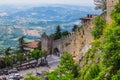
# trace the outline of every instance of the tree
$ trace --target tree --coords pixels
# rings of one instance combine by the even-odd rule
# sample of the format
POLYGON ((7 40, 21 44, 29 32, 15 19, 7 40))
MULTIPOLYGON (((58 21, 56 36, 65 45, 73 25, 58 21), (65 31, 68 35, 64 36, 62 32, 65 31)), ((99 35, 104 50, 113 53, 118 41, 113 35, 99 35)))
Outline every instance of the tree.
POLYGON ((10 55, 11 47, 9 47, 5 49, 5 55, 10 55))
POLYGON ((66 71, 64 69, 60 70, 62 69, 56 69, 56 70, 52 72, 49 74, 48 75, 48 80, 75 80, 72 74, 70 73, 72 72, 67 71, 67 73, 62 73, 66 71), (62 71, 62 72, 61 73, 61 71, 62 71))
POLYGON ((5 64, 4 60, 0 60, 0 69, 5 68, 5 64))
POLYGON ((58 25, 56 29, 55 33, 51 34, 51 36, 52 36, 54 40, 60 39, 60 38, 68 35, 69 33, 67 30, 62 32, 61 31, 60 25, 58 25))
POLYGON ((115 8, 112 12, 111 16, 114 21, 115 19, 115 21, 119 26, 120 24, 120 0, 119 1, 115 6, 115 8))
POLYGON ((33 57, 37 62, 38 65, 38 61, 40 57, 41 59, 43 55, 43 51, 42 51, 38 49, 34 49, 34 50, 30 52, 31 57, 33 57))
POLYGON ((106 7, 107 3, 106 0, 94 0, 95 5, 96 5, 95 9, 102 9, 100 10, 105 11, 107 6, 106 7))
MULTIPOLYGON (((97 65, 91 65, 87 72, 86 71, 85 80, 94 80, 94 78, 96 78, 98 75, 100 71, 99 66, 97 65)), ((97 79, 95 79, 95 80, 96 80, 97 79)))
POLYGON ((24 54, 20 53, 19 52, 16 56, 18 62, 19 61, 20 66, 24 60, 24 54))
POLYGON ((28 74, 27 77, 24 78, 24 80, 41 80, 41 78, 36 76, 32 76, 32 74, 28 74))
POLYGON ((65 36, 67 36, 69 33, 67 30, 62 32, 62 37, 65 36))
POLYGON ((26 55, 27 59, 29 65, 30 63, 30 59, 32 58, 30 54, 28 54, 26 55))
POLYGON ((8 67, 13 65, 13 60, 11 55, 7 55, 3 58, 5 59, 3 60, 5 64, 5 67, 8 67))
POLYGON ((12 60, 13 64, 16 64, 17 62, 17 54, 13 54, 11 55, 12 57, 13 62, 12 60))
POLYGON ((95 25, 92 31, 92 34, 96 40, 97 39, 100 38, 103 33, 103 30, 106 23, 104 19, 99 16, 95 18, 94 23, 95 25))
POLYGON ((25 40, 24 41, 25 36, 23 36, 18 39, 19 45, 19 49, 20 47, 19 52, 22 53, 24 52, 24 48, 25 40))
POLYGON ((75 24, 72 30, 73 31, 74 31, 79 27, 76 25, 75 24))
POLYGON ((118 69, 117 74, 113 75, 111 80, 119 80, 120 78, 120 69, 119 71, 118 69))
POLYGON ((59 39, 60 39, 62 35, 61 34, 61 29, 59 24, 56 29, 56 31, 54 35, 54 40, 59 39))
POLYGON ((64 52, 64 53, 61 57, 60 62, 60 66, 64 67, 69 70, 72 70, 74 65, 74 61, 72 55, 70 53, 66 52, 64 52))
POLYGON ((48 79, 51 80, 75 80, 75 78, 77 78, 79 74, 78 66, 75 64, 73 58, 71 54, 67 52, 63 52, 65 53, 61 56, 60 61, 60 63, 57 69, 49 74, 48 75, 48 79))
MULTIPOLYGON (((44 54, 44 52, 43 51, 38 49, 34 49, 34 50, 30 52, 31 57, 32 57, 37 61, 36 66, 36 74, 37 72, 37 68, 38 64, 37 66, 39 58, 41 58, 42 58, 44 54)), ((41 59, 41 63, 42 63, 42 59, 41 59)))

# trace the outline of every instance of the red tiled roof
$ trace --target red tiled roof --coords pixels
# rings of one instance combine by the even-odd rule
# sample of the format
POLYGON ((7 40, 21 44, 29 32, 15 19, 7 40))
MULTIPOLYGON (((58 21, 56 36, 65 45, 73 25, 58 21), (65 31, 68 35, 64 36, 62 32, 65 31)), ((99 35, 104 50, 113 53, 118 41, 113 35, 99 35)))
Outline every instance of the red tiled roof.
POLYGON ((38 45, 39 41, 34 41, 30 42, 24 45, 27 47, 28 48, 34 49, 38 47, 38 45))

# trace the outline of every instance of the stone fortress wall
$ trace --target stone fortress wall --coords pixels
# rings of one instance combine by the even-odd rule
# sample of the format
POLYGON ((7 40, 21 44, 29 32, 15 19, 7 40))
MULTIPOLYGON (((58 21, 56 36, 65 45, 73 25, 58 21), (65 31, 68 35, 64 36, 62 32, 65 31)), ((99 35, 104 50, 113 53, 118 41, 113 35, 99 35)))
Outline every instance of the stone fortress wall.
POLYGON ((82 22, 82 26, 79 28, 74 32, 72 32, 68 35, 60 39, 54 41, 53 44, 53 48, 52 49, 54 50, 52 50, 54 54, 56 48, 61 52, 59 53, 63 53, 65 51, 72 53, 73 56, 77 56, 81 50, 82 48, 85 44, 89 44, 93 39, 92 34, 91 36, 91 31, 93 27, 92 23, 93 25, 93 19, 94 19, 96 15, 88 15, 87 17, 81 18, 82 22))
POLYGON ((51 40, 53 39, 49 36, 48 36, 44 33, 41 38, 42 51, 43 50, 49 51, 47 52, 49 53, 53 53, 53 54, 57 52, 62 53, 65 51, 69 52, 73 54, 73 56, 77 56, 78 54, 81 50, 84 45, 85 44, 89 44, 93 39, 92 34, 91 36, 91 31, 93 27, 93 22, 94 18, 98 15, 87 15, 86 17, 82 18, 81 17, 82 22, 82 26, 79 28, 75 30, 77 31, 69 33, 70 34, 66 36, 61 38, 62 39, 55 40, 51 40))
MULTIPOLYGON (((82 26, 78 28, 75 32, 71 32, 70 34, 66 36, 61 38, 62 39, 54 40, 50 37, 52 36, 49 36, 44 33, 41 38, 41 46, 42 50, 44 50, 49 51, 47 52, 51 54, 62 53, 65 51, 70 52, 73 56, 77 56, 78 58, 78 56, 81 52, 83 48, 87 45, 90 45, 93 40, 94 40, 91 34, 91 32, 93 28, 94 24, 93 23, 96 16, 99 16, 97 15, 87 15, 86 17, 82 18, 81 17, 82 25, 82 26)), ((106 12, 100 15, 101 17, 105 18, 107 22, 110 22, 111 20, 110 16, 111 12, 112 11, 115 4, 118 0, 106 0, 107 2, 107 8, 106 12)))

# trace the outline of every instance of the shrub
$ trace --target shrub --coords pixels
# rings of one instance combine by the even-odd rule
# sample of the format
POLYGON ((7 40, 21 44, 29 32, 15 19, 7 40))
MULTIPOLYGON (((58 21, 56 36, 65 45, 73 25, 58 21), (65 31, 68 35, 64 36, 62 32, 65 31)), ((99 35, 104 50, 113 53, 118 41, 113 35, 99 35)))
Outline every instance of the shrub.
POLYGON ((93 32, 91 32, 95 39, 96 39, 100 38, 103 33, 103 30, 106 23, 104 19, 98 16, 98 17, 95 18, 94 23, 95 25, 92 31, 93 32))

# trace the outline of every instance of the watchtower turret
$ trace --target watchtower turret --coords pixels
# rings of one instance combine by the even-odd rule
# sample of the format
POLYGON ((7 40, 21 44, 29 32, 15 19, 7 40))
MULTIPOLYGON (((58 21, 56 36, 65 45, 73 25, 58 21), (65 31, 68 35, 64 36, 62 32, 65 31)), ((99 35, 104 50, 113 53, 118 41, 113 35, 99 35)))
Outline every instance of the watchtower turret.
POLYGON ((50 54, 52 53, 52 38, 49 36, 44 32, 41 37, 41 49, 47 51, 49 55, 50 54))

